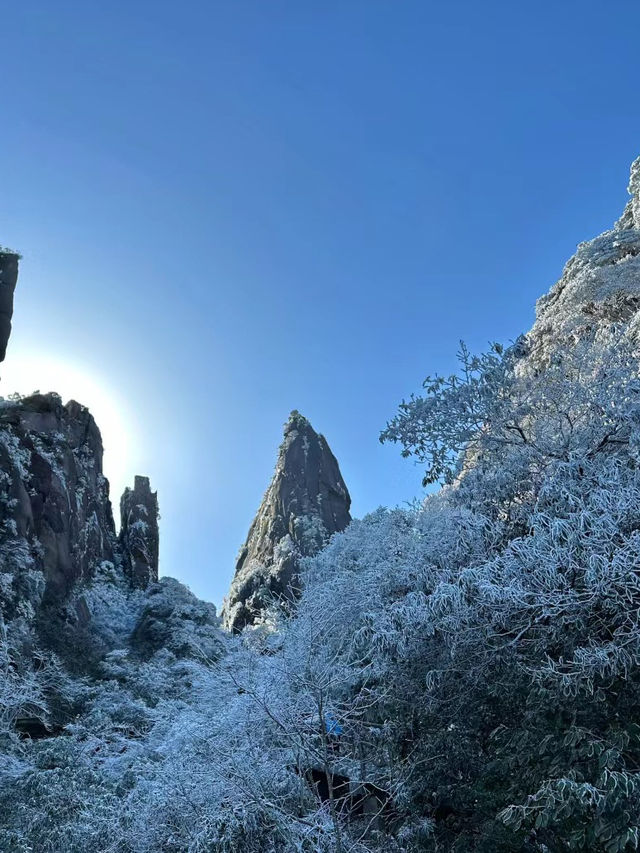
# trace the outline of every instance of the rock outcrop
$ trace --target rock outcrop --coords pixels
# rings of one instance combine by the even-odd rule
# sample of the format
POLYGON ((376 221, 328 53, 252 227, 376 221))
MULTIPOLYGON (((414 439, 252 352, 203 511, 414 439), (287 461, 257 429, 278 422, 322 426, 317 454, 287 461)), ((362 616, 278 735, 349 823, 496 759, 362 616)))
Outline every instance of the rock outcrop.
POLYGON ((132 585, 139 588, 146 588, 149 584, 158 580, 159 533, 158 522, 159 515, 157 493, 151 491, 149 477, 135 476, 133 489, 126 488, 122 496, 120 506, 121 518, 120 541, 125 569, 130 578, 132 585))
MULTIPOLYGON (((0 618, 15 615, 33 617, 43 604, 63 615, 75 584, 90 580, 102 564, 112 564, 118 572, 124 571, 133 587, 144 587, 158 580, 158 503, 146 477, 136 477, 134 488, 126 490, 121 502, 122 528, 119 540, 116 535, 108 484, 103 474, 103 446, 100 432, 88 409, 73 400, 64 405, 57 393, 0 399, 0 618)), ((4 357, 11 328, 14 289, 17 281, 19 255, 0 248, 0 362, 4 357)), ((76 596, 76 623, 88 625, 92 617, 84 597, 76 596)))
POLYGON ((259 620, 273 599, 294 600, 298 592, 300 558, 317 553, 335 532, 344 530, 350 522, 350 497, 337 462, 324 437, 316 433, 307 419, 294 410, 286 424, 274 475, 239 555, 228 598, 223 609, 224 624, 229 629, 237 631, 259 620))
POLYGON ((14 597, 17 604, 37 605, 41 600, 53 602, 62 600, 77 580, 90 578, 100 562, 115 560, 116 538, 107 482, 102 472, 103 447, 100 432, 88 410, 73 400, 65 405, 56 394, 37 394, 18 400, 7 400, 0 402, 0 570, 4 595, 14 597))
POLYGON ((536 308, 536 320, 525 341, 528 352, 526 363, 536 369, 547 362, 559 343, 583 340, 596 332, 599 327, 613 323, 637 322, 640 305, 640 157, 632 164, 628 191, 631 197, 626 206, 622 216, 611 229, 591 240, 580 244, 575 254, 566 264, 562 276, 549 292, 538 300, 536 308))
POLYGON ((4 361, 8 342, 11 331, 11 323, 13 312, 13 299, 18 276, 19 254, 0 247, 0 362, 4 361))
POLYGON ((220 620, 213 604, 200 600, 182 584, 173 578, 164 577, 157 582, 150 584, 146 591, 142 611, 129 641, 131 647, 138 657, 147 659, 162 649, 169 651, 177 658, 194 657, 201 659, 203 655, 210 660, 217 660, 223 652, 224 637, 220 629, 220 620))

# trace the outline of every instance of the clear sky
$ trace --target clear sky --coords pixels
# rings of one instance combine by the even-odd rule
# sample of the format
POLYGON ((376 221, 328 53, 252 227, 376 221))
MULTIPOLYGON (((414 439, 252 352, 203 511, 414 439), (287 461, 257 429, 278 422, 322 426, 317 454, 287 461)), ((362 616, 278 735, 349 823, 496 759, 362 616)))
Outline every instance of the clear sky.
POLYGON ((531 325, 535 300, 555 281, 576 243, 608 228, 623 209, 629 164, 640 152, 640 4, 633 2, 432 2, 428 0, 184 0, 180 4, 163 0, 28 0, 1 2, 0 242, 24 253, 12 336, 0 390, 58 390, 89 404, 103 423, 106 468, 118 493, 134 473, 150 474, 161 505, 161 573, 177 576, 203 597, 220 602, 232 576, 234 559, 271 475, 283 422, 296 407, 329 439, 352 495, 355 516, 420 495, 420 471, 377 437, 402 397, 417 389, 425 374, 452 370, 459 338, 478 350, 490 340, 508 341, 531 325))

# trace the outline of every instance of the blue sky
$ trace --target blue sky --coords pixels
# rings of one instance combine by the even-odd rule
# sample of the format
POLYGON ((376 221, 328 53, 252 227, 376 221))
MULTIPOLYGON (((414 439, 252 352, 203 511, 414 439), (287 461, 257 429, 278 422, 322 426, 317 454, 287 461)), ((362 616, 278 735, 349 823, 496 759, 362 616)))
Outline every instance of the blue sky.
POLYGON ((640 110, 638 97, 640 5, 635 2, 456 2, 352 0, 272 0, 92 2, 0 2, 3 21, 0 241, 24 253, 12 339, 3 376, 31 359, 42 363, 43 383, 24 375, 25 391, 57 382, 64 395, 92 388, 119 409, 103 428, 107 464, 120 479, 146 472, 158 489, 162 514, 161 572, 179 577, 200 595, 219 603, 230 582, 235 556, 270 477, 284 420, 295 407, 328 437, 352 494, 354 515, 420 495, 420 472, 393 447, 379 446, 378 434, 402 397, 417 389, 425 374, 452 370, 459 338, 478 350, 490 340, 509 341, 531 324, 535 300, 556 280, 576 244, 609 227, 623 209, 629 164, 640 152, 640 110))

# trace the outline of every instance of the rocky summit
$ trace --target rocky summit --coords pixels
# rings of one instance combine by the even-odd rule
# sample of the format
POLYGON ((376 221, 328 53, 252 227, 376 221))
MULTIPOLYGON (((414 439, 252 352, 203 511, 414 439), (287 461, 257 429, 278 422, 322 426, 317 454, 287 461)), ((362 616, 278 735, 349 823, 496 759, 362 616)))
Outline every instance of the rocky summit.
POLYGON ((293 600, 299 593, 299 569, 301 557, 316 554, 334 533, 344 530, 352 519, 349 512, 351 500, 336 459, 325 438, 314 430, 309 421, 298 412, 293 410, 285 426, 274 475, 251 526, 236 563, 235 573, 223 612, 224 625, 235 632, 259 620, 270 604, 277 600, 293 600))
MULTIPOLYGON (((42 595, 46 601, 63 599, 77 581, 89 579, 101 561, 115 561, 116 539, 107 482, 102 473, 103 448, 100 432, 89 410, 74 401, 64 405, 57 394, 35 394, 26 398, 3 401, 0 408, 0 547, 2 554, 2 571, 12 578, 15 595, 20 599, 38 572, 43 579, 42 595)), ((38 596, 29 593, 28 598, 33 604, 38 596)))
MULTIPOLYGON (((100 431, 88 408, 73 400, 65 404, 56 393, 37 394, 0 400, 0 603, 5 614, 37 614, 43 605, 49 608, 49 619, 68 618, 68 605, 78 588, 91 581, 102 566, 111 565, 125 576, 131 586, 144 588, 158 578, 158 503, 146 477, 135 477, 134 490, 127 489, 122 499, 122 531, 117 537, 107 481, 103 473, 103 445, 100 431)), ((19 254, 0 251, 0 361, 4 356, 11 327, 12 299, 18 276, 19 254)), ((77 614, 85 624, 92 619, 84 597, 75 595, 82 612, 77 614)))
POLYGON ((560 344, 570 344, 592 338, 596 331, 611 324, 628 324, 637 327, 640 304, 640 156, 632 163, 628 188, 630 198, 621 217, 612 228, 594 238, 579 245, 576 252, 566 264, 561 277, 549 291, 537 301, 535 324, 526 337, 526 345, 529 352, 528 362, 536 369, 546 364, 560 344))
POLYGON ((121 502, 122 517, 121 534, 117 537, 109 494, 109 484, 102 469, 103 449, 100 431, 88 409, 75 401, 64 404, 58 394, 38 394, 0 402, 0 572, 4 577, 5 594, 19 606, 38 609, 41 604, 63 604, 77 584, 90 581, 104 562, 118 566, 133 587, 144 588, 158 579, 158 502, 147 477, 136 477, 134 489, 126 489, 121 502))

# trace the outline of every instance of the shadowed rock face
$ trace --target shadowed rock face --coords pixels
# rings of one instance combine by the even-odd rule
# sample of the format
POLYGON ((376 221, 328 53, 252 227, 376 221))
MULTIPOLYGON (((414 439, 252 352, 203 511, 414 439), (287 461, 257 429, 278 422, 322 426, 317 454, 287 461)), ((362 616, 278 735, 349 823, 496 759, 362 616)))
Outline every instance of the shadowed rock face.
MULTIPOLYGON (((117 540, 109 495, 109 485, 102 472, 103 448, 100 432, 88 409, 73 400, 64 405, 57 394, 36 394, 22 399, 0 400, 0 612, 33 615, 41 605, 62 605, 76 582, 89 580, 103 561, 125 567, 133 585, 145 587, 158 577, 158 510, 156 494, 151 492, 147 477, 135 477, 134 490, 126 489, 121 505, 123 522, 121 537, 117 540)), ((10 334, 14 292, 18 274, 19 255, 0 248, 0 362, 4 359, 10 334)), ((87 625, 91 617, 85 600, 79 599, 77 620, 87 625)))
POLYGON ((316 433, 307 419, 294 411, 287 422, 273 478, 248 533, 247 539, 239 555, 233 581, 223 612, 224 625, 235 632, 257 621, 273 598, 294 599, 297 594, 299 563, 301 557, 314 554, 324 546, 331 535, 346 528, 350 521, 350 497, 337 462, 324 437, 316 433))
POLYGON ((3 401, 0 405, 0 571, 5 573, 18 601, 25 598, 35 605, 43 598, 48 603, 62 600, 77 580, 90 578, 98 565, 104 560, 113 561, 116 538, 107 482, 102 473, 102 442, 98 427, 87 409, 73 400, 65 406, 56 394, 36 394, 18 401, 3 401), (26 587, 44 583, 39 593, 26 587))
POLYGON ((125 568, 129 575, 133 586, 143 588, 158 580, 159 530, 158 523, 159 516, 157 494, 151 491, 149 477, 135 476, 133 489, 127 488, 122 496, 120 505, 121 517, 120 541, 125 568))
POLYGON ((11 331, 11 323, 13 312, 13 300, 18 274, 19 254, 0 249, 0 362, 4 361, 8 342, 11 331))

